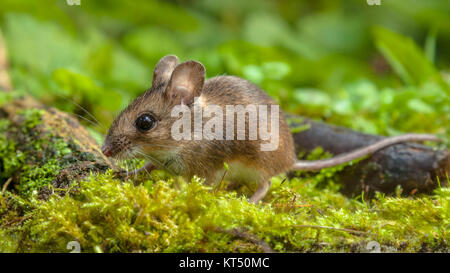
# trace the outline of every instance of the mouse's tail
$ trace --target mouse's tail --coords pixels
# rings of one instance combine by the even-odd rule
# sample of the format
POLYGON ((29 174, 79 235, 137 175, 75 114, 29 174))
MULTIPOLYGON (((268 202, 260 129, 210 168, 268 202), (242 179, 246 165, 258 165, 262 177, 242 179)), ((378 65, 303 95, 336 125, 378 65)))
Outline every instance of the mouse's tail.
POLYGON ((405 142, 428 141, 443 141, 437 137, 433 135, 425 134, 406 134, 404 135, 394 136, 383 139, 372 144, 355 150, 351 152, 339 155, 335 157, 328 159, 308 161, 306 160, 297 161, 294 165, 292 169, 295 170, 313 171, 336 166, 362 157, 371 154, 384 148, 388 146, 396 144, 405 142))

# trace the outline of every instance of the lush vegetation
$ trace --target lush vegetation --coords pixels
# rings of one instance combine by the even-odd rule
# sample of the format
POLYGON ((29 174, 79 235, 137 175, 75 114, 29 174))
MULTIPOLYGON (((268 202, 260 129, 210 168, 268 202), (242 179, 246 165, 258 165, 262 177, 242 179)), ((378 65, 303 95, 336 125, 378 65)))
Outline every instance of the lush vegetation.
MULTIPOLYGON (((15 94, 30 94, 46 104, 74 114, 100 142, 114 116, 131 100, 150 86, 154 64, 165 54, 177 54, 181 60, 196 59, 205 64, 209 78, 219 74, 238 75, 259 85, 278 101, 284 110, 370 133, 392 135, 407 132, 423 132, 439 134, 446 142, 441 147, 448 147, 450 135, 450 3, 443 0, 417 1, 383 0, 381 6, 368 6, 365 1, 263 1, 259 0, 199 1, 81 1, 81 6, 69 6, 63 1, 2 0, 0 7, 0 27, 9 51, 10 71, 15 94)), ((79 241, 83 251, 95 252, 134 251, 154 252, 191 251, 262 251, 257 244, 223 231, 238 228, 263 240, 275 251, 367 251, 367 242, 378 241, 382 251, 449 251, 450 231, 450 190, 439 186, 432 195, 409 197, 391 196, 377 195, 372 201, 360 196, 352 198, 341 195, 332 175, 339 169, 326 170, 305 179, 274 177, 272 189, 262 205, 249 204, 243 195, 248 189, 228 192, 222 189, 212 191, 197 180, 187 182, 157 171, 121 183, 111 173, 93 174, 73 186, 77 189, 66 195, 55 194, 45 201, 37 198, 40 190, 52 181, 58 171, 72 163, 70 155, 79 158, 76 145, 49 132, 42 140, 34 138, 42 112, 31 110, 17 114, 23 117, 20 126, 0 118, 0 182, 2 186, 20 169, 20 182, 9 186, 0 196, 0 251, 66 251, 68 241, 79 241), (25 144, 16 142, 7 136, 18 131, 26 137, 25 144), (42 158, 39 165, 29 165, 32 157, 42 158)), ((1 93, 0 101, 5 104, 11 96, 1 93)), ((320 150, 310 158, 323 156, 320 150)))

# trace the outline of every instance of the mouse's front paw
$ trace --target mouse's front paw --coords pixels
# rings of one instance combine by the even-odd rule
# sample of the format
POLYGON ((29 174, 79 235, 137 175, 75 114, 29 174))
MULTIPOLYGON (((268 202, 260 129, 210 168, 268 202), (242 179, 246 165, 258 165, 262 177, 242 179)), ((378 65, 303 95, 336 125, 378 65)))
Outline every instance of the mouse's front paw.
POLYGON ((143 172, 147 173, 148 174, 157 167, 150 163, 147 163, 146 165, 136 170, 128 171, 124 169, 122 169, 118 171, 115 172, 115 176, 120 179, 123 180, 127 180, 131 178, 135 177, 139 174, 143 172))
POLYGON ((114 171, 114 177, 120 180, 124 181, 129 179, 130 177, 130 173, 133 173, 124 169, 119 169, 121 170, 114 171))

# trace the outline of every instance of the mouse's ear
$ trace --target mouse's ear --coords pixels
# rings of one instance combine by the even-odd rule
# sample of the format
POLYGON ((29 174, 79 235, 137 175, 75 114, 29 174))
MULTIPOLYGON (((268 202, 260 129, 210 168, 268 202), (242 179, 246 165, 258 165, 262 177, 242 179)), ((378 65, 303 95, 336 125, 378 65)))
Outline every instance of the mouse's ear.
POLYGON ((157 86, 161 84, 167 83, 170 79, 171 75, 175 68, 179 63, 177 56, 173 55, 167 55, 159 60, 154 70, 153 77, 152 86, 156 87, 157 86))
POLYGON ((205 79, 205 67, 201 63, 191 60, 178 65, 173 72, 168 85, 166 89, 166 98, 172 102, 181 103, 189 105, 194 101, 194 98, 200 96, 203 86, 205 79))

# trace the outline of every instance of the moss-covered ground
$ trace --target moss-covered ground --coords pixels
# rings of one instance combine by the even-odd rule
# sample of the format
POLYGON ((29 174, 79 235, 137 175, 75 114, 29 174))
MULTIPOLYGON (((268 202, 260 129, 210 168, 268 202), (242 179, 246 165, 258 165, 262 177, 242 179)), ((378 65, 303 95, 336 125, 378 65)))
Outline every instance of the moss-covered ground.
POLYGON ((349 198, 339 193, 339 185, 334 183, 332 174, 339 169, 325 170, 316 175, 300 178, 287 179, 281 176, 272 178, 273 186, 263 203, 256 205, 248 203, 245 194, 249 189, 227 190, 227 182, 222 183, 220 188, 208 188, 198 178, 188 182, 159 171, 137 176, 126 181, 118 180, 111 170, 102 173, 93 171, 85 178, 75 178, 66 187, 54 188, 54 182, 60 171, 78 160, 86 161, 88 156, 79 152, 76 144, 68 142, 59 136, 39 130, 42 110, 26 110, 18 114, 20 121, 13 124, 6 119, 0 119, 0 184, 3 188, 0 197, 0 252, 69 252, 67 246, 70 241, 79 241, 82 252, 260 252, 269 249, 279 252, 364 252, 376 250, 394 252, 448 252, 450 239, 450 188, 438 187, 433 194, 403 197, 399 188, 396 197, 377 194, 375 198, 368 199, 362 195, 356 198, 349 198), (52 189, 44 198, 40 194, 44 189, 52 189), (19 143, 12 135, 25 137, 19 143))
POLYGON ((249 204, 245 198, 232 191, 212 191, 196 179, 189 183, 158 178, 156 174, 142 180, 142 184, 136 185, 114 179, 110 172, 102 175, 92 175, 81 183, 81 190, 75 194, 63 196, 54 195, 47 201, 30 198, 25 200, 10 193, 2 196, 10 199, 7 205, 25 209, 17 221, 10 221, 17 216, 15 211, 3 211, 0 234, 0 250, 10 252, 65 252, 69 241, 78 241, 85 252, 261 252, 259 246, 243 238, 236 238, 220 230, 238 229, 257 236, 275 251, 329 252, 368 251, 368 243, 374 241, 380 244, 381 251, 422 252, 434 251, 449 252, 450 189, 438 188, 433 195, 411 198, 378 196, 374 199, 363 202, 347 198, 328 188, 319 189, 312 184, 296 179, 282 183, 276 178, 269 200, 259 205, 249 204))

